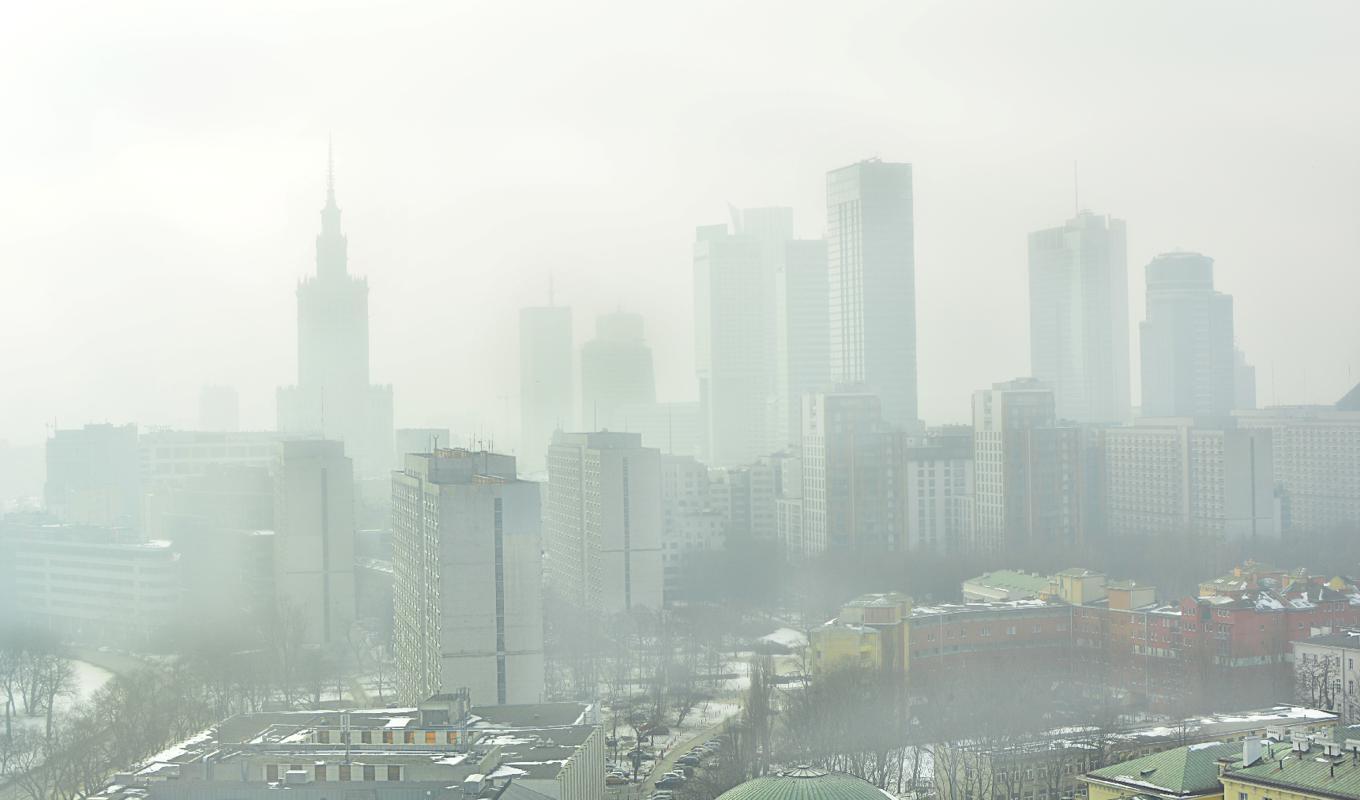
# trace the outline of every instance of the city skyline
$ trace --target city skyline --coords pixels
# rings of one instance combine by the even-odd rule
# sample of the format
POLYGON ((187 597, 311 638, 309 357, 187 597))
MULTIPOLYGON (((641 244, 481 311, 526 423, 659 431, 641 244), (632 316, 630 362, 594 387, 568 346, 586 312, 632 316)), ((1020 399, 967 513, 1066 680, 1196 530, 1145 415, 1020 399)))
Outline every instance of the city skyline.
MULTIPOLYGON (((199 387, 217 383, 237 390, 243 429, 270 428, 273 386, 289 382, 289 288, 306 272, 325 136, 335 131, 355 260, 372 281, 373 379, 398 387, 396 424, 445 426, 507 441, 517 424, 514 330, 517 308, 542 303, 550 271, 556 278, 559 303, 573 307, 578 342, 597 313, 621 306, 644 314, 655 355, 659 401, 695 399, 689 288, 691 230, 726 204, 792 206, 798 238, 821 238, 824 171, 871 156, 907 162, 915 168, 920 416, 932 422, 965 421, 972 389, 1027 370, 1024 236, 1072 215, 1072 161, 1081 172, 1079 206, 1129 221, 1130 325, 1140 322, 1143 297, 1137 275, 1155 253, 1181 248, 1214 254, 1221 291, 1234 297, 1239 344, 1258 371, 1259 405, 1333 401, 1354 383, 1360 338, 1342 300, 1352 288, 1334 267, 1355 258, 1346 220, 1355 218, 1355 165, 1340 142, 1354 111, 1312 105, 1352 64, 1329 45, 1335 28, 1304 12, 1292 20, 1296 36, 1276 42, 1269 12, 1246 10, 1237 17, 1238 40, 1209 47, 1208 66, 1192 61, 1213 10, 1186 10, 1180 30, 1163 38, 1162 67, 1144 58, 1142 74, 1113 73, 1127 105, 1159 91, 1162 114, 1199 113, 1196 126, 1168 131, 1159 118, 1126 124, 1112 98, 1090 101, 1083 114, 1001 128, 996 116, 964 117, 936 84, 900 87, 921 114, 885 113, 880 101, 892 96, 882 78, 857 71, 867 96, 828 90, 747 115, 742 93, 715 92, 712 111, 734 121, 726 138, 697 140, 681 150, 684 176, 658 163, 610 186, 554 159, 555 148, 576 140, 568 110, 552 105, 555 136, 490 145, 496 125, 482 124, 437 157, 423 137, 395 155, 392 134, 342 110, 340 89, 328 91, 268 137, 245 126, 273 107, 234 100, 241 122, 208 132, 189 109, 153 117, 135 103, 118 104, 114 117, 162 134, 172 146, 149 149, 105 120, 32 148, 28 132, 7 132, 6 167, 16 179, 3 207, 12 223, 0 236, 0 252, 16 269, 1 314, 22 336, 5 336, 4 358, 15 381, 38 389, 7 400, 0 440, 35 445, 54 418, 61 427, 92 420, 192 428, 199 387), (471 308, 493 348, 440 348, 438 373, 400 346, 402 318, 471 308), (1252 136, 1226 142, 1217 133, 1237 112, 1201 108, 1195 92, 1227 65, 1242 68, 1213 87, 1245 109, 1268 102, 1275 111, 1252 136), (828 144, 797 134, 768 149, 783 107, 797 121, 845 108, 845 135, 828 144), (1295 58, 1277 72, 1247 58, 1266 38, 1295 58), (499 186, 469 159, 480 153, 511 170, 499 186), (1248 181, 1274 181, 1285 204, 1247 191, 1248 181), (642 200, 621 225, 615 191, 642 200), (48 170, 52 159, 70 150, 80 171, 48 170), (508 226, 532 223, 544 237, 510 238, 508 226), (41 354, 8 344, 37 337, 51 343, 41 354), (528 159, 528 170, 500 156, 512 144, 528 159), (645 269, 652 281, 618 281, 623 269, 645 269), (546 189, 537 200, 522 197, 531 175, 546 189), (96 261, 108 266, 72 281, 72 270, 96 261), (214 333, 244 319, 253 323, 230 337, 214 333), (163 387, 151 397, 132 388, 139 382, 163 387), (54 373, 45 359, 60 356, 66 368, 54 373), (172 384, 153 378, 163 371, 183 379, 172 384), (51 216, 59 191, 66 214, 51 216), (1298 282, 1274 280, 1285 266, 1298 282), (931 122, 928 111, 957 111, 931 122), (563 205, 567 192, 587 202, 563 205)), ((649 95, 633 130, 642 137, 619 154, 635 168, 642 141, 668 142, 659 113, 699 101, 716 85, 708 72, 680 95, 649 95)), ((135 100, 128 71, 167 55, 162 46, 135 57, 125 37, 104 40, 112 99, 135 100)), ((916 41, 955 31, 955 11, 903 11, 898 35, 916 41)), ((1107 45, 1125 59, 1158 18, 1145 21, 1121 17, 1107 45)), ((1046 61, 1021 68, 1022 98, 1051 111, 1057 101, 1035 88, 1056 68, 1046 61)), ((929 47, 901 64, 917 77, 957 62, 929 47)), ((322 48, 364 19, 359 13, 327 24, 306 47, 322 48)), ((230 33, 203 39, 207 51, 230 51, 240 44, 230 33)), ((848 69, 842 54, 817 50, 812 65, 848 69)), ((33 130, 50 130, 65 119, 60 109, 36 115, 33 130)), ((42 58, 26 45, 8 49, 12 67, 42 58)), ((953 89, 972 92, 978 76, 959 70, 953 89)), ((499 98, 476 96, 460 101, 507 112, 499 98)), ((1087 46, 1063 42, 1061 55, 1094 57, 1087 46)), ((54 92, 64 98, 78 90, 58 72, 54 92)), ((792 86, 790 75, 761 74, 773 87, 792 86)), ((897 42, 852 28, 864 44, 897 42)), ((439 114, 427 122, 432 133, 456 121, 439 114)), ((1078 17, 1062 24, 1069 33, 1094 23, 1078 17)), ((807 20, 788 27, 805 44, 807 20)), ((285 79, 301 80, 309 71, 292 66, 285 79)), ((996 20, 1026 25, 998 7, 996 20)), ((224 31, 239 31, 242 20, 225 19, 224 31)), ((137 91, 174 91, 174 82, 137 91)), ((584 163, 598 165, 601 144, 584 163)), ((620 121, 607 113, 591 125, 620 121)))

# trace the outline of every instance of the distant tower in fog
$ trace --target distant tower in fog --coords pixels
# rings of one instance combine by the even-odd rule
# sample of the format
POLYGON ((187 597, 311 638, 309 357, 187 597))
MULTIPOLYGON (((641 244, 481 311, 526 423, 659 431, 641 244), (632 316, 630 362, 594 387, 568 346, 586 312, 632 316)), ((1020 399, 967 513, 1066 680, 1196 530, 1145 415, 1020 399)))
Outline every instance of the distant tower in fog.
POLYGON ((213 386, 203 386, 200 393, 198 430, 216 432, 235 432, 239 430, 239 404, 236 390, 228 386, 213 386))
POLYGON ((544 470, 546 466, 545 456, 555 430, 574 427, 574 394, 572 313, 570 307, 546 306, 521 309, 519 323, 521 434, 519 467, 527 472, 544 470))
POLYGON ((1053 389, 1057 418, 1084 423, 1122 423, 1130 417, 1130 381, 1128 317, 1128 287, 1125 224, 1120 220, 1082 212, 1062 226, 1029 234, 1030 351, 1032 375, 1053 389))
POLYGON ((281 387, 278 392, 278 426, 281 431, 317 434, 344 442, 346 454, 354 459, 356 474, 362 477, 384 474, 391 466, 393 445, 392 387, 369 384, 368 294, 367 280, 347 274, 347 239, 341 231, 341 213, 336 203, 333 164, 328 173, 326 205, 321 212, 322 230, 316 241, 316 276, 304 279, 297 287, 298 315, 298 380, 295 386, 281 387))
POLYGON ((645 340, 643 317, 639 314, 618 311, 597 317, 596 337, 584 345, 581 350, 582 402, 581 413, 582 427, 592 430, 623 430, 626 424, 619 411, 621 407, 634 404, 651 404, 655 402, 655 383, 651 350, 645 340))
POLYGON ((1140 324, 1142 404, 1141 414, 1146 417, 1212 417, 1228 415, 1234 406, 1235 370, 1232 297, 1214 290, 1212 259, 1197 253, 1177 252, 1159 255, 1146 266, 1146 319, 1140 324))
POLYGON ((827 173, 827 239, 832 381, 860 386, 881 397, 883 420, 896 427, 914 426, 918 420, 918 409, 912 165, 870 159, 827 173))

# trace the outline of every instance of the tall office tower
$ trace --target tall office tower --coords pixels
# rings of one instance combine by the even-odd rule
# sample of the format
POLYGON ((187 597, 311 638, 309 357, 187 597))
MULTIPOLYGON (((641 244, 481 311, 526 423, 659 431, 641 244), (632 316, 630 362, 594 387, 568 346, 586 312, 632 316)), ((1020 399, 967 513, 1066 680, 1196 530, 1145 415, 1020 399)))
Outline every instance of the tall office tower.
POLYGON ((1142 417, 1221 417, 1230 414, 1234 401, 1233 298, 1213 290, 1213 260, 1198 253, 1177 252, 1159 255, 1146 266, 1146 319, 1140 325, 1141 351, 1142 417))
POLYGON ((342 440, 360 478, 385 474, 391 465, 393 432, 392 387, 369 384, 368 281, 347 273, 347 238, 341 231, 341 213, 335 198, 333 169, 329 170, 326 206, 321 210, 322 230, 316 241, 316 276, 304 279, 297 288, 298 318, 298 384, 277 390, 278 426, 281 431, 315 433, 332 440, 342 440))
POLYGON ((581 348, 582 405, 580 414, 583 427, 595 430, 621 430, 624 424, 617 411, 624 405, 655 403, 655 382, 651 350, 645 341, 644 320, 640 314, 619 311, 599 316, 596 322, 596 337, 581 348))
POLYGON ((1130 417, 1130 390, 1127 253, 1124 221, 1083 211, 1060 227, 1034 232, 1029 235, 1030 346, 1032 375, 1054 389, 1057 418, 1082 423, 1123 423, 1130 417))
POLYGON ((759 455, 779 451, 787 445, 781 414, 779 367, 782 339, 780 328, 780 274, 783 269, 789 244, 793 241, 793 210, 789 207, 732 208, 732 233, 756 242, 759 254, 761 278, 760 300, 758 308, 763 330, 760 339, 762 370, 761 380, 763 433, 764 439, 759 455))
POLYGON ((1107 519, 1110 535, 1194 534, 1243 539, 1271 537, 1279 534, 1274 496, 1275 480, 1270 429, 1238 429, 1231 425, 1200 426, 1185 418, 1166 420, 1140 419, 1136 425, 1103 430, 1107 519))
POLYGON ((898 455, 900 461, 897 495, 903 510, 906 548, 946 555, 961 553, 969 548, 966 514, 962 510, 964 498, 971 500, 974 489, 972 430, 966 426, 929 429, 923 436, 898 434, 898 455))
POLYGON ((571 308, 551 306, 522 308, 519 319, 520 381, 520 405, 521 421, 519 466, 528 473, 545 469, 545 455, 555 431, 574 427, 573 333, 571 308))
POLYGON ((704 450, 708 464, 722 466, 750 461, 768 451, 767 400, 771 396, 772 378, 775 363, 767 316, 772 292, 767 295, 762 244, 756 237, 730 233, 724 225, 699 227, 694 248, 696 367, 705 432, 704 450))
POLYGON ((1054 392, 1034 378, 1021 378, 976 391, 973 397, 974 460, 974 548, 983 551, 1010 551, 1032 546, 1076 544, 1085 536, 1087 524, 1087 451, 1084 430, 1074 427, 1056 427, 1054 392))
POLYGON ((542 702, 544 687, 544 666, 541 573, 541 527, 538 483, 517 480, 514 456, 442 448, 432 453, 406 455, 404 470, 392 474, 392 492, 394 645, 397 660, 398 694, 402 702, 417 703, 430 696, 468 687, 474 703, 503 705, 542 702))
POLYGON ((829 295, 826 242, 822 240, 793 240, 785 243, 783 262, 776 275, 775 308, 777 341, 775 353, 776 369, 776 436, 772 451, 798 444, 801 436, 802 395, 829 389, 830 371, 829 295))
POLYGON ((199 399, 199 431, 235 432, 239 430, 239 402, 236 390, 229 386, 212 385, 201 388, 199 399))
POLYGON ((883 419, 898 429, 916 425, 918 415, 912 165, 871 159, 827 173, 827 239, 831 378, 836 385, 858 384, 881 397, 883 419))
POLYGON ((880 397, 865 393, 806 394, 803 399, 802 472, 803 520, 799 547, 790 546, 790 556, 806 558, 832 549, 893 550, 900 546, 900 524, 893 495, 893 441, 881 414, 880 397))
POLYGON ((1271 431, 1274 474, 1282 499, 1282 527, 1287 530, 1315 532, 1353 528, 1360 523, 1360 415, 1360 385, 1334 406, 1308 406, 1274 407, 1258 411, 1241 411, 1234 415, 1239 427, 1253 430, 1262 429, 1271 431))
POLYGON ((661 545, 662 516, 660 498, 659 451, 641 446, 640 434, 615 432, 573 433, 557 432, 548 455, 548 478, 546 522, 547 583, 561 599, 595 613, 624 612, 641 608, 659 609, 662 603, 663 577, 661 545))
POLYGON ((1244 351, 1234 347, 1234 410, 1253 410, 1257 408, 1257 397, 1256 370, 1253 364, 1248 363, 1244 351))
POLYGON ((334 644, 346 642, 355 614, 354 571, 355 507, 353 465, 341 442, 326 440, 282 441, 275 473, 275 581, 279 613, 277 624, 285 626, 284 633, 308 644, 334 644))
POLYGON ((137 426, 133 425, 89 424, 80 429, 56 430, 46 443, 46 479, 44 494, 46 509, 63 522, 106 526, 135 527, 140 524, 143 486, 139 458, 137 426))

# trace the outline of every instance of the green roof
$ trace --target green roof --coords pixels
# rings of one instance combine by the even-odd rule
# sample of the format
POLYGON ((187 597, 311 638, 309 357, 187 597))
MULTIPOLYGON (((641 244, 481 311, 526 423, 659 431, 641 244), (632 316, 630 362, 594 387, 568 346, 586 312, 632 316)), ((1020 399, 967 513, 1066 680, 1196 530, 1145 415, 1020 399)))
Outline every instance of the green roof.
POLYGON ((968 580, 966 583, 976 584, 1003 589, 1015 589, 1036 594, 1046 592, 1052 579, 1048 576, 1037 575, 1021 571, 1007 570, 996 570, 968 580))
MULTIPOLYGON (((1321 743, 1313 743, 1308 752, 1300 754, 1291 752, 1289 742, 1273 744, 1271 756, 1264 757, 1251 766, 1230 769, 1224 778, 1301 793, 1343 798, 1360 798, 1360 764, 1347 752, 1335 758, 1325 756, 1321 743)), ((1334 741, 1340 742, 1360 736, 1360 727, 1337 727, 1332 734, 1334 741)))
POLYGON ((719 800, 885 800, 884 792, 862 779, 841 773, 830 773, 806 767, 800 767, 775 776, 770 776, 753 779, 731 789, 719 796, 719 800))
POLYGON ((1166 795, 1189 796, 1220 793, 1218 760, 1224 758, 1240 758, 1242 747, 1241 742, 1233 743, 1212 742, 1181 747, 1148 755, 1086 773, 1087 778, 1129 787, 1134 790, 1149 790, 1166 795))

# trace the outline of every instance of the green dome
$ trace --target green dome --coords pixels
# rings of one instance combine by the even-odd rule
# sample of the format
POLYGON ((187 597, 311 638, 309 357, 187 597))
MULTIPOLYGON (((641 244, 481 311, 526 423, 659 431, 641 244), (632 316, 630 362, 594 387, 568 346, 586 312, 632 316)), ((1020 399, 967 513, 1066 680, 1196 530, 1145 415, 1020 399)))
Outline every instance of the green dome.
POLYGON ((718 800, 889 800, 886 794, 865 780, 842 773, 832 773, 801 766, 778 775, 757 778, 739 785, 720 795, 718 800))

